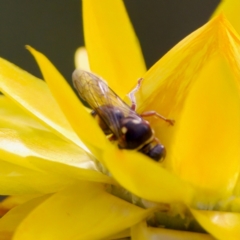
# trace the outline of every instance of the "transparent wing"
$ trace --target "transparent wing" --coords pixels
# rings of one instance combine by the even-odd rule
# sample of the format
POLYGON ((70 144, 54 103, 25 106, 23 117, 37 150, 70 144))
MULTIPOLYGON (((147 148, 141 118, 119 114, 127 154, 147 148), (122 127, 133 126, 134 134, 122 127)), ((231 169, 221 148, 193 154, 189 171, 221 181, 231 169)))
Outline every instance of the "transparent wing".
POLYGON ((119 120, 111 107, 115 107, 121 111, 125 117, 132 115, 132 116, 136 116, 136 114, 112 89, 108 87, 107 83, 104 80, 92 73, 77 69, 73 73, 73 84, 77 91, 80 97, 89 104, 92 109, 96 111, 99 116, 109 127, 115 136, 118 137, 121 135, 119 120), (104 112, 100 110, 102 106, 108 106, 110 107, 104 108, 104 112))

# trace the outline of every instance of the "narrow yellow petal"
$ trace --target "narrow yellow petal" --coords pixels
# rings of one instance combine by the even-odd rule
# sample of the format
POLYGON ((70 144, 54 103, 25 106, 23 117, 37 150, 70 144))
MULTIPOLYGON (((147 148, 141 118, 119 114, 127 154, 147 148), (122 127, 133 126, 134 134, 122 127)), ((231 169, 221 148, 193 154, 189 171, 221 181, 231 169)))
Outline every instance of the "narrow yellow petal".
POLYGON ((26 202, 31 200, 32 199, 42 196, 42 194, 25 194, 23 195, 12 195, 7 197, 0 202, 0 208, 1 213, 4 212, 3 216, 7 212, 13 208, 18 206, 26 202))
POLYGON ((81 69, 86 71, 90 71, 89 61, 88 59, 88 55, 85 47, 81 47, 77 49, 75 53, 75 65, 76 69, 81 69))
MULTIPOLYGON (((16 155, 16 156, 25 157, 35 156, 44 159, 50 159, 53 161, 61 162, 67 164, 81 167, 81 163, 85 163, 91 160, 87 154, 83 150, 79 148, 75 145, 64 141, 52 133, 36 129, 27 128, 23 126, 20 130, 20 128, 14 129, 12 126, 12 129, 4 128, 0 128, 0 148, 2 153, 1 158, 3 158, 4 154, 3 152, 16 155)), ((26 158, 25 163, 31 168, 31 164, 27 164, 28 160, 26 158)))
MULTIPOLYGON (((113 181, 107 176, 97 171, 96 165, 95 164, 87 153, 72 143, 66 142, 59 138, 54 134, 50 132, 23 126, 22 127, 11 125, 11 129, 7 128, 0 128, 0 148, 1 158, 7 162, 31 169, 36 170, 42 169, 55 175, 63 174, 68 178, 83 179, 92 181, 112 183, 113 181)), ((0 120, 0 125, 4 125, 1 122, 0 120)), ((60 183, 65 181, 64 178, 60 183)))
POLYGON ((11 210, 4 216, 0 219, 0 239, 6 240, 10 239, 8 240, 12 239, 14 232, 17 227, 21 222, 33 209, 46 200, 49 196, 50 195, 44 195, 46 196, 38 197, 26 202, 26 203, 20 205, 11 210))
POLYGON ((84 33, 86 47, 89 55, 90 67, 93 72, 101 76, 106 80, 107 80, 111 88, 121 97, 125 96, 129 91, 129 90, 136 85, 137 81, 146 71, 144 61, 138 41, 126 11, 122 0, 104 0, 100 1, 90 0, 83 0, 83 11, 84 33))
POLYGON ((220 240, 224 240, 229 239, 235 240, 240 239, 240 227, 239 229, 240 221, 240 214, 238 213, 234 213, 207 211, 202 211, 191 209, 191 211, 194 216, 197 220, 202 226, 207 231, 215 237, 220 240))
MULTIPOLYGON (((25 112, 6 97, 4 96, 0 96, 0 151, 2 159, 13 164, 11 167, 16 170, 15 164, 30 169, 37 170, 41 169, 53 175, 60 174, 64 175, 68 178, 81 179, 100 182, 113 183, 113 179, 97 171, 95 163, 93 162, 88 154, 80 148, 73 144, 65 141, 58 137, 25 112)), ((9 181, 17 187, 20 180, 17 181, 17 176, 11 179, 11 175, 7 175, 9 170, 5 174, 2 169, 2 180, 4 188, 22 192, 21 188, 15 190, 8 184, 5 182, 9 181)), ((32 183, 34 186, 34 181, 30 181, 28 180, 34 176, 34 173, 26 172, 18 170, 19 174, 18 175, 19 179, 25 179, 27 186, 32 183)), ((9 190, 2 190, 2 193, 10 194, 9 190)), ((64 180, 64 178, 59 184, 61 185, 64 180)), ((38 183, 41 182, 39 177, 38 183)), ((32 190, 36 191, 33 186, 32 190)), ((43 181, 43 187, 45 181, 43 181)))
POLYGON ((217 16, 220 13, 224 13, 224 14, 233 26, 240 36, 240 19, 239 15, 240 9, 240 1, 238 0, 221 0, 219 5, 215 12, 214 11, 213 17, 217 16))
POLYGON ((73 128, 80 138, 87 146, 93 150, 92 146, 96 147, 100 149, 104 148, 106 141, 107 141, 105 136, 94 119, 85 109, 66 81, 63 77, 53 65, 43 54, 28 46, 27 48, 35 58, 50 89, 52 93, 66 117, 73 128))
MULTIPOLYGON (((24 157, 35 156, 44 159, 51 159, 54 161, 61 162, 63 163, 80 167, 80 164, 84 162, 85 163, 91 160, 88 154, 83 150, 71 142, 67 142, 57 136, 46 128, 45 128, 30 115, 22 111, 22 109, 17 106, 4 96, 0 96, 0 147, 1 151, 5 151, 10 153, 24 157)), ((3 158, 3 155, 0 156, 3 158)))
MULTIPOLYGON (((0 166, 1 170, 0 175, 0 195, 5 195, 28 194, 41 194, 55 192, 73 183, 75 180, 70 177, 64 176, 65 175, 60 175, 42 172, 26 168, 7 162, 0 160, 0 166)), ((15 158, 16 162, 20 158, 15 158)))
POLYGON ((167 157, 165 161, 165 166, 183 179, 198 187, 213 193, 224 194, 231 193, 237 180, 240 166, 239 158, 240 152, 240 101, 239 94, 240 64, 238 60, 240 53, 240 41, 231 26, 223 16, 219 16, 185 38, 160 60, 146 73, 141 90, 138 94, 139 111, 154 110, 170 118, 175 119, 176 124, 172 127, 157 119, 151 121, 157 136, 167 148, 167 157))
POLYGON ((147 222, 142 222, 132 227, 131 235, 131 239, 134 240, 153 240, 157 239, 172 240, 213 240, 216 239, 207 234, 191 232, 174 230, 162 228, 158 228, 148 227, 146 223, 147 222))
POLYGON ((72 129, 56 102, 53 98, 45 82, 40 80, 7 61, 1 58, 0 59, 0 91, 2 92, 21 106, 36 117, 43 123, 50 127, 58 134, 65 138, 69 139, 78 145, 84 148, 84 146, 72 129))
POLYGON ((119 233, 115 234, 112 236, 106 239, 107 240, 111 240, 124 239, 129 237, 130 235, 130 229, 127 229, 119 233))
POLYGON ((53 239, 63 240, 68 239, 74 240, 83 239, 104 239, 124 230, 144 219, 149 215, 152 210, 145 210, 113 196, 107 193, 102 185, 84 182, 81 183, 55 194, 31 212, 22 222, 19 226, 14 236, 13 240, 23 240, 34 239, 38 240, 53 239))
POLYGON ((94 162, 87 161, 85 162, 79 162, 79 164, 73 165, 65 164, 60 162, 52 161, 43 161, 43 159, 37 158, 33 158, 35 159, 31 159, 31 163, 38 167, 40 169, 44 170, 50 174, 57 175, 61 174, 61 175, 78 180, 83 180, 96 182, 105 183, 116 185, 117 184, 112 177, 110 177, 96 170, 96 166, 95 166, 94 162))
POLYGON ((159 164, 153 161, 142 154, 137 152, 133 151, 120 150, 115 147, 111 147, 113 148, 108 148, 104 155, 104 160, 107 167, 109 169, 113 176, 120 184, 131 192, 142 198, 156 202, 183 202, 189 204, 191 200, 193 195, 193 191, 191 187, 166 170, 159 166, 159 164))
POLYGON ((9 127, 14 125, 15 128, 22 128, 23 126, 27 127, 34 128, 46 131, 51 131, 51 129, 47 128, 43 125, 42 125, 40 121, 27 112, 22 108, 17 105, 11 100, 7 97, 3 95, 0 95, 0 127, 5 127, 9 126, 9 127))

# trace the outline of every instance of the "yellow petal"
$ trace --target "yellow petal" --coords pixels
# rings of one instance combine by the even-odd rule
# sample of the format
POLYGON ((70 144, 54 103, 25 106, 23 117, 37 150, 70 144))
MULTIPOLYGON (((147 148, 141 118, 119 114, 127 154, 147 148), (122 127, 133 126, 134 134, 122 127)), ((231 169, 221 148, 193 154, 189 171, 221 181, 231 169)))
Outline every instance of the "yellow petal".
POLYGON ((220 240, 224 240, 229 239, 236 240, 240 238, 240 227, 239 229, 240 221, 240 214, 238 213, 234 213, 207 211, 202 211, 191 209, 191 211, 194 216, 197 220, 202 226, 207 231, 215 237, 220 240))
POLYGON ((240 174, 237 181, 237 182, 235 186, 234 192, 233 195, 239 197, 240 195, 240 174))
POLYGON ((131 239, 134 240, 153 240, 157 239, 172 240, 213 240, 216 239, 207 234, 191 232, 174 230, 162 228, 158 228, 148 227, 146 223, 147 222, 142 222, 132 227, 131 235, 131 239))
POLYGON ((87 112, 66 81, 63 77, 47 58, 41 53, 28 46, 27 48, 35 58, 50 89, 52 93, 69 122, 73 128, 80 138, 89 148, 93 149, 92 146, 102 149, 107 141, 105 136, 92 116, 87 112), (90 133, 94 132, 94 134, 90 133))
POLYGON ((45 124, 50 127, 58 134, 59 134, 65 138, 69 139, 78 145, 84 148, 84 146, 72 129, 56 102, 53 98, 45 82, 40 80, 5 60, 0 57, 0 89, 4 94, 8 96, 24 108, 31 114, 32 114, 45 124))
MULTIPOLYGON (((0 195, 5 195, 28 194, 38 194, 49 193, 54 192, 60 190, 65 187, 74 182, 74 179, 65 176, 42 172, 26 168, 0 160, 0 166, 1 170, 0 175, 0 195)), ((20 160, 16 158, 15 160, 20 160)))
POLYGON ((135 86, 138 78, 142 76, 146 70, 140 47, 129 19, 122 0, 104 0, 100 1, 90 0, 83 0, 83 11, 84 33, 86 46, 89 56, 90 66, 91 70, 101 76, 106 80, 107 80, 111 88, 115 90, 120 97, 125 96, 133 86, 135 86))
POLYGON ((159 166, 159 164, 151 160, 142 154, 137 152, 133 151, 120 150, 115 147, 111 147, 105 152, 104 156, 104 160, 107 167, 109 169, 113 176, 120 184, 131 192, 142 198, 156 202, 183 202, 189 204, 193 195, 193 191, 189 185, 183 182, 175 176, 170 173, 166 170, 159 166))
POLYGON ((119 233, 115 234, 112 236, 108 238, 107 239, 107 240, 124 239, 129 237, 130 235, 130 229, 127 229, 119 233))
POLYGON ((69 239, 73 240, 82 239, 103 239, 130 227, 148 216, 152 210, 146 210, 142 209, 115 197, 107 193, 102 185, 84 182, 81 183, 55 194, 38 207, 33 210, 22 222, 19 226, 14 236, 13 240, 20 240, 37 239, 35 240, 46 239, 69 239))
MULTIPOLYGON (((95 164, 91 159, 89 155, 80 148, 73 144, 65 141, 58 137, 40 124, 10 101, 4 96, 0 96, 0 146, 1 158, 13 164, 12 168, 16 170, 14 166, 16 164, 31 169, 39 170, 39 168, 43 169, 49 173, 54 175, 58 174, 62 174, 70 178, 81 179, 111 183, 113 182, 111 178, 97 171, 95 164)), ((6 175, 2 175, 2 182, 11 181, 14 185, 14 181, 16 181, 16 177, 11 179, 11 175, 6 175)), ((19 177, 24 177, 23 172, 19 177)), ((28 181, 29 177, 25 177, 26 181, 28 181)), ((9 187, 6 183, 5 187, 9 187)), ((33 172, 31 176, 34 176, 33 172)), ((15 184, 17 187, 17 181, 15 184)), ((10 186, 8 189, 12 189, 10 186)))
MULTIPOLYGON (((0 194, 5 195, 13 194, 36 193, 43 193, 56 191, 73 182, 72 176, 68 177, 58 176, 52 174, 39 172, 39 168, 34 165, 31 161, 38 159, 42 162, 42 164, 48 160, 62 161, 66 164, 72 164, 71 154, 66 154, 70 149, 67 145, 72 146, 72 144, 67 144, 50 132, 42 130, 40 124, 36 124, 36 122, 26 114, 24 115, 22 111, 10 112, 14 110, 19 110, 19 107, 14 107, 10 104, 3 105, 6 99, 3 95, 0 99, 0 106, 9 107, 8 109, 4 108, 0 108, 1 115, 0 120, 0 151, 1 155, 0 166, 1 169, 0 174, 1 183, 0 194), (65 152, 61 153, 61 148, 65 146, 65 152), (44 138, 45 134, 48 134, 49 139, 44 138), (64 145, 57 145, 56 143, 64 143, 64 145), (49 137, 53 135, 53 139, 49 137), (45 148, 43 145, 46 143, 45 148), (37 134, 41 134, 38 137, 37 134)), ((97 179, 101 179, 100 173, 85 170, 83 175, 85 179, 95 179, 97 174, 97 179)), ((85 152, 83 155, 78 151, 81 149, 76 147, 74 148, 81 154, 77 156, 80 160, 82 155, 84 158, 85 152)), ((78 174, 81 176, 81 168, 78 174)), ((75 164, 80 163, 78 159, 75 164)), ((103 179, 107 178, 103 174, 103 179)))
MULTIPOLYGON (((80 167, 81 163, 85 163, 91 161, 89 155, 83 150, 70 142, 66 142, 44 127, 34 119, 30 116, 22 111, 22 109, 18 107, 10 101, 4 96, 0 96, 0 147, 1 151, 7 152, 24 157, 34 156, 39 158, 46 159, 80 167)), ((27 166, 31 168, 31 166, 26 163, 21 166, 27 166)), ((25 162, 29 162, 26 159, 25 162)), ((3 154, 1 156, 3 159, 3 154)), ((14 161, 15 165, 17 163, 14 161)))
POLYGON ((47 131, 51 131, 51 129, 47 128, 43 125, 42 126, 41 122, 36 119, 31 115, 25 111, 11 100, 7 97, 3 95, 0 95, 0 127, 8 127, 13 126, 16 128, 22 128, 22 126, 39 129, 42 130, 47 131))
POLYGON ((202 27, 195 31, 180 42, 174 47, 164 56, 143 76, 143 80, 141 88, 136 94, 138 106, 138 111, 141 112, 148 110, 155 110, 166 116, 171 116, 173 117, 180 112, 184 104, 184 101, 191 87, 196 80, 196 76, 198 76, 202 69, 210 58, 217 52, 221 52, 229 62, 233 60, 233 65, 229 67, 234 71, 239 63, 234 60, 239 53, 239 40, 234 31, 222 14, 206 24, 202 27))
POLYGON ((77 49, 75 55, 75 65, 76 69, 81 69, 86 71, 90 71, 89 61, 88 59, 88 55, 86 49, 87 48, 81 47, 77 49))
POLYGON ((228 200, 222 201, 221 202, 221 206, 220 204, 221 208, 220 206, 221 211, 238 212, 239 214, 240 210, 240 202, 239 193, 238 191, 236 195, 236 192, 233 192, 233 196, 237 196, 238 197, 233 197, 226 199, 228 200))
MULTIPOLYGON (((94 163, 86 152, 72 143, 66 142, 59 138, 51 132, 41 130, 27 127, 23 125, 22 127, 17 126, 17 128, 11 125, 11 129, 7 128, 0 128, 0 148, 1 158, 6 161, 27 168, 37 170, 40 168, 52 173, 66 175, 67 178, 73 178, 112 183, 112 180, 107 176, 97 171, 94 163)), ((65 181, 63 177, 61 182, 65 181)))
POLYGON ((188 96, 181 117, 176 125, 176 134, 171 150, 172 156, 175 156, 172 163, 173 170, 184 179, 199 187, 212 192, 225 194, 225 192, 231 192, 235 185, 238 178, 240 164, 239 160, 240 152, 240 106, 239 91, 233 75, 228 69, 228 65, 216 54, 216 59, 215 57, 206 64, 204 69, 200 75, 188 96), (209 81, 210 75, 214 77, 209 81), (214 71, 218 69, 222 71, 214 71))
MULTIPOLYGON (((18 156, 24 158, 33 156, 36 157, 64 163, 70 165, 77 166, 81 167, 81 163, 85 163, 91 160, 87 154, 84 151, 73 144, 64 141, 52 133, 36 129, 27 128, 23 126, 20 130, 20 128, 14 129, 12 126, 12 129, 4 128, 0 128, 0 148, 2 153, 0 158, 3 158, 5 153, 4 152, 18 156)), ((18 163, 22 166, 25 166, 31 168, 31 164, 29 162, 29 158, 18 163)), ((11 159, 6 158, 7 162, 11 159)), ((12 163, 16 163, 16 159, 15 161, 12 163)))
POLYGON ((89 160, 88 156, 82 149, 71 143, 66 142, 60 138, 43 126, 30 115, 26 113, 20 108, 4 96, 0 96, 0 127, 1 131, 0 138, 1 139, 0 144, 2 151, 7 151, 20 156, 24 156, 24 157, 33 155, 39 157, 51 159, 51 158, 61 162, 72 164, 74 159, 77 163, 83 160, 79 160, 80 156, 85 157, 85 160, 89 160), (78 153, 79 155, 71 156, 71 154, 75 154, 78 153), (68 161, 69 158, 72 161, 68 161))
POLYGON ((44 195, 46 196, 38 197, 26 202, 26 203, 20 205, 11 210, 4 216, 0 219, 0 239, 7 240, 13 239, 12 238, 14 232, 17 227, 21 222, 33 209, 46 200, 49 196, 50 195, 44 195))
POLYGON ((239 91, 240 65, 238 60, 240 52, 240 42, 232 28, 223 16, 219 16, 184 39, 152 67, 145 76, 142 89, 138 94, 140 102, 140 111, 153 109, 168 117, 175 119, 176 123, 172 128, 158 120, 152 120, 157 135, 166 147, 167 151, 166 166, 176 174, 200 188, 206 189, 213 193, 225 194, 231 192, 236 182, 240 166, 239 158, 240 152, 240 104, 239 91))
POLYGON ((23 195, 15 195, 9 196, 3 199, 0 203, 0 207, 1 217, 5 214, 10 210, 13 208, 18 206, 26 202, 32 200, 30 199, 36 198, 42 196, 42 194, 25 194, 23 195))
POLYGON ((32 163, 40 169, 44 170, 50 174, 57 175, 61 174, 62 175, 67 177, 70 178, 81 180, 86 180, 96 182, 112 184, 116 185, 117 184, 112 177, 110 177, 94 169, 97 167, 95 166, 94 162, 90 162, 88 161, 84 162, 79 162, 79 167, 77 164, 73 166, 59 162, 53 161, 42 161, 44 160, 37 158, 33 158, 35 159, 31 159, 31 163, 32 163))
POLYGON ((240 8, 240 1, 238 0, 221 0, 221 1, 218 7, 215 12, 214 11, 213 17, 218 15, 220 13, 224 13, 224 14, 233 26, 238 33, 239 35, 240 33, 240 20, 239 16, 240 8))

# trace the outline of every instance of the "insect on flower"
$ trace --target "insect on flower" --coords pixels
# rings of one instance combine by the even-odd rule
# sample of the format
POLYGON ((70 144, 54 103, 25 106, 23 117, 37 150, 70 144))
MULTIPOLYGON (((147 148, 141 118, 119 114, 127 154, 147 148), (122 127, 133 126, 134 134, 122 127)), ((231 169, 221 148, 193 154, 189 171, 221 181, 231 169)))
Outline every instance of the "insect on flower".
POLYGON ((154 111, 146 112, 140 115, 136 113, 136 102, 134 94, 140 87, 142 79, 138 79, 138 84, 128 95, 132 103, 131 107, 126 104, 112 89, 108 87, 107 83, 101 78, 92 73, 78 69, 73 72, 73 84, 77 91, 81 99, 87 102, 93 110, 92 114, 97 120, 99 125, 106 135, 110 135, 110 140, 116 140, 120 149, 127 149, 136 150, 145 154, 151 158, 157 161, 164 158, 166 154, 165 148, 154 135, 154 132, 151 128, 148 121, 144 120, 143 117, 152 116, 156 116, 173 125, 174 121, 169 119, 167 119, 154 111))

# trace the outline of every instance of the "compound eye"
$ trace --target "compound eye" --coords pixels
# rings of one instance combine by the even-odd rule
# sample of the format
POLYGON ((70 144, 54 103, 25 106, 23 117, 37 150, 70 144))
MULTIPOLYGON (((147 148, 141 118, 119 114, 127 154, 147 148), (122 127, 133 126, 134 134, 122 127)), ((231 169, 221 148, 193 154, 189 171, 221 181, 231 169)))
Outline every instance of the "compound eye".
POLYGON ((160 144, 158 144, 155 146, 146 153, 146 155, 147 155, 154 160, 159 161, 164 159, 166 155, 166 150, 164 146, 160 144))

